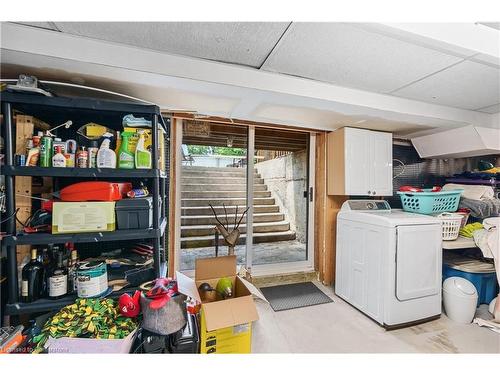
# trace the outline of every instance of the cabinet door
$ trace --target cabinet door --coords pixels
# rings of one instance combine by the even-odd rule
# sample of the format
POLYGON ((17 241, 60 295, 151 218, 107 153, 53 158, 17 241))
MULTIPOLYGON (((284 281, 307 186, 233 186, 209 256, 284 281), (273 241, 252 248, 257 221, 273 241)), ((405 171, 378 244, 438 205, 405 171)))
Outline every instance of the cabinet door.
POLYGON ((374 132, 370 132, 370 154, 369 158, 370 162, 369 169, 370 170, 369 177, 369 189, 372 193, 372 195, 385 196, 393 196, 393 182, 392 159, 392 136, 390 133, 374 132))
POLYGON ((370 157, 370 131, 352 128, 345 128, 345 195, 369 195, 368 191, 370 191, 370 166, 371 162, 370 157))

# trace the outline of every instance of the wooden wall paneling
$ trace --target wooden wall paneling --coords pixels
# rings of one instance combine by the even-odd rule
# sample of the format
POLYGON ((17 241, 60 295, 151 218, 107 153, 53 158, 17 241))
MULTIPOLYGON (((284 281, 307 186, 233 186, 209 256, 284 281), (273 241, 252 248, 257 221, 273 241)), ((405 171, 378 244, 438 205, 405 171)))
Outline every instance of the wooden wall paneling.
POLYGON ((168 276, 175 277, 175 272, 179 270, 181 251, 181 245, 179 242, 181 221, 180 217, 181 213, 180 201, 181 187, 181 176, 182 158, 181 154, 182 136, 182 119, 172 118, 171 125, 170 150, 171 154, 170 175, 169 203, 170 201, 168 226, 169 234, 168 276))
POLYGON ((332 195, 345 195, 345 189, 345 132, 344 127, 333 132, 328 133, 327 140, 327 162, 328 166, 327 171, 327 194, 332 195))
MULTIPOLYGON (((18 209, 17 218, 23 223, 31 216, 32 203, 31 197, 32 195, 32 177, 26 176, 16 176, 14 183, 16 209, 18 209)), ((26 154, 26 148, 27 140, 33 135, 35 127, 33 117, 24 115, 16 115, 15 120, 15 154, 26 154)), ((16 248, 18 265, 22 262, 24 257, 29 255, 31 247, 30 245, 21 245, 16 248)), ((16 229, 22 229, 22 225, 16 221, 16 229)))
POLYGON ((331 157, 332 153, 339 153, 339 149, 342 145, 339 141, 338 137, 332 137, 331 133, 323 133, 317 137, 316 180, 316 198, 315 215, 316 221, 315 236, 315 262, 317 259, 317 269, 319 273, 319 280, 326 285, 331 285, 335 278, 336 234, 337 215, 343 202, 348 198, 345 196, 336 196, 328 195, 329 186, 327 183, 327 179, 340 180, 343 185, 343 172, 340 176, 336 167, 334 175, 332 172, 331 157))
POLYGON ((348 199, 348 197, 342 196, 328 196, 327 195, 325 228, 325 261, 324 279, 321 281, 326 285, 331 285, 335 279, 335 269, 336 247, 336 235, 337 215, 343 202, 348 199))
POLYGON ((316 136, 315 181, 315 205, 314 209, 315 221, 314 234, 315 238, 314 242, 315 246, 314 253, 314 266, 316 271, 318 271, 319 280, 323 282, 324 276, 324 263, 325 241, 325 230, 326 208, 326 133, 321 133, 316 136))

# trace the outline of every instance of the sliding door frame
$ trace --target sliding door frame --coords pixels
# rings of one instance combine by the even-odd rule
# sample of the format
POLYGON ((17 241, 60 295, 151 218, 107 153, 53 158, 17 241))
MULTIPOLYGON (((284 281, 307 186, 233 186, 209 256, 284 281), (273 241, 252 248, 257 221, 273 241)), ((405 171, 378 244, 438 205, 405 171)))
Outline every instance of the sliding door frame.
MULTIPOLYGON (((312 132, 305 132, 309 134, 308 151, 307 186, 307 231, 306 260, 293 262, 286 262, 269 264, 253 265, 253 217, 254 211, 252 202, 254 198, 254 175, 255 133, 256 125, 241 124, 248 128, 247 147, 247 157, 246 180, 247 184, 246 199, 248 209, 247 216, 247 229, 245 245, 246 253, 244 267, 253 275, 269 275, 314 270, 314 230, 315 174, 315 160, 316 134, 312 132)), ((172 218, 174 222, 173 229, 170 224, 171 231, 171 245, 175 250, 170 252, 171 256, 169 262, 173 261, 173 266, 169 264, 169 275, 172 276, 174 270, 180 270, 182 252, 181 243, 181 209, 182 151, 181 147, 183 140, 183 125, 184 119, 174 117, 173 125, 175 129, 177 142, 175 142, 173 151, 177 157, 173 166, 175 177, 174 181, 175 185, 170 188, 175 191, 173 202, 175 202, 175 212, 172 218)), ((193 274, 195 270, 182 270, 189 275, 193 274)), ((285 129, 276 127, 281 130, 285 129)))
MULTIPOLYGON (((307 209, 306 226, 307 230, 306 259, 302 261, 276 263, 253 265, 253 254, 252 250, 253 246, 253 229, 251 235, 248 234, 249 225, 247 226, 246 249, 246 268, 253 276, 277 274, 305 271, 314 271, 314 236, 315 176, 315 160, 316 134, 309 132, 308 151, 307 186, 307 209)), ((247 167, 247 182, 251 180, 252 184, 247 184, 247 204, 253 212, 253 206, 250 202, 253 202, 253 170, 254 156, 255 129, 248 133, 253 135, 253 139, 248 138, 247 167)), ((247 216, 247 222, 251 217, 247 216)), ((252 214, 252 226, 253 224, 253 213, 252 214)))

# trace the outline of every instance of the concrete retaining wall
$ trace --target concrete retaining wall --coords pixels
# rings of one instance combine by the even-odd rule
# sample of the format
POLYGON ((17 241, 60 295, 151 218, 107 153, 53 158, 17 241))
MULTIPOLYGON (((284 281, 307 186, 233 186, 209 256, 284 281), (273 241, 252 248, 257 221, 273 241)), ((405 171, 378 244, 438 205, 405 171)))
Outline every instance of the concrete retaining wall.
POLYGON ((305 150, 290 154, 285 156, 255 164, 256 168, 271 192, 281 210, 285 215, 285 220, 290 220, 290 229, 295 231, 297 240, 303 243, 307 242, 307 200, 304 196, 304 193, 307 189, 307 153, 305 150))

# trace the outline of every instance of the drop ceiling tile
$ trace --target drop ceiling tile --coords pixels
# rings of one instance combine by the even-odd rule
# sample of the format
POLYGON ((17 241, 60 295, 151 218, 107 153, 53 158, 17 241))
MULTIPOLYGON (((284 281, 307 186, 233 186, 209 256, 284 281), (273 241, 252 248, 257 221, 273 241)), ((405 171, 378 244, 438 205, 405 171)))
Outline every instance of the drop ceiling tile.
POLYGON ((176 54, 256 67, 260 67, 287 27, 289 23, 241 22, 56 22, 57 26, 62 32, 135 46, 176 54))
POLYGON ((490 106, 478 109, 476 109, 480 112, 488 113, 492 114, 499 113, 500 111, 500 103, 490 106))
POLYGON ((500 102, 500 69, 490 66, 471 61, 464 61, 427 78, 396 91, 393 95, 437 104, 450 106, 465 109, 474 110, 494 105, 500 102))
POLYGON ((336 23, 293 23, 264 65, 262 69, 328 82, 339 85, 379 92, 389 92, 460 61, 461 58, 358 28, 350 24, 336 23))

